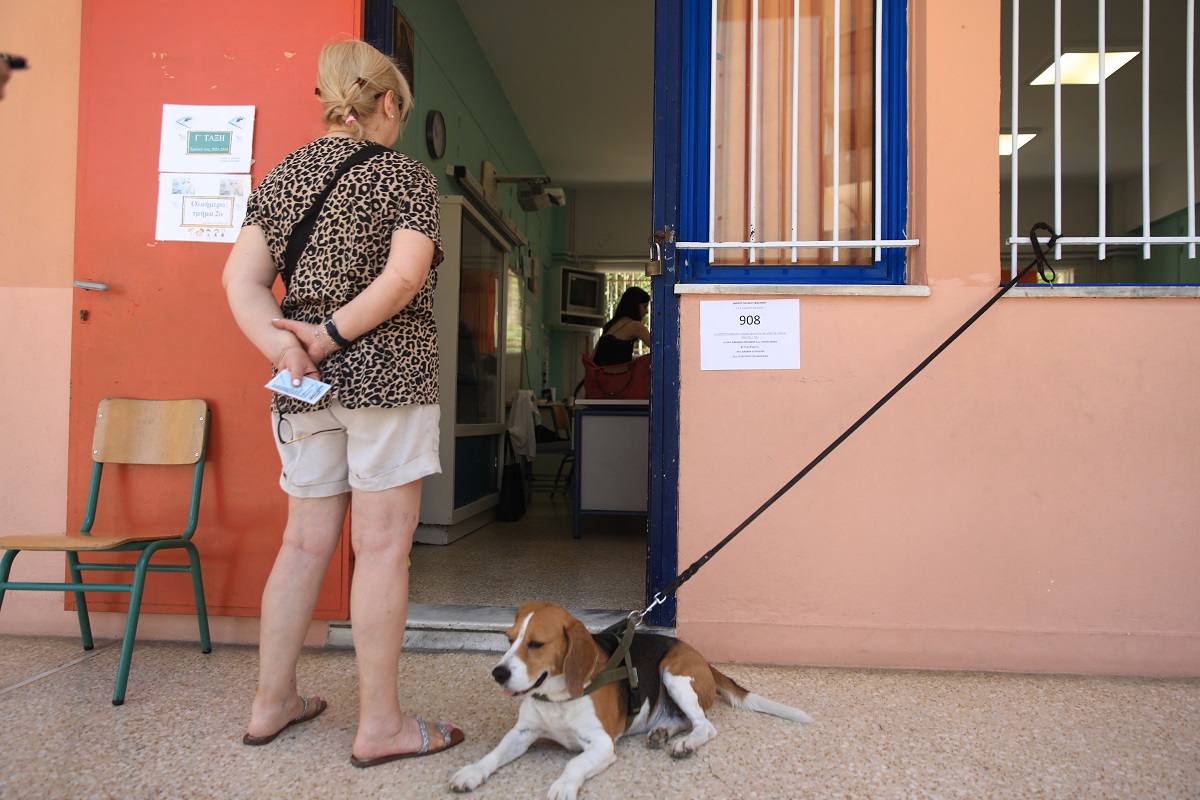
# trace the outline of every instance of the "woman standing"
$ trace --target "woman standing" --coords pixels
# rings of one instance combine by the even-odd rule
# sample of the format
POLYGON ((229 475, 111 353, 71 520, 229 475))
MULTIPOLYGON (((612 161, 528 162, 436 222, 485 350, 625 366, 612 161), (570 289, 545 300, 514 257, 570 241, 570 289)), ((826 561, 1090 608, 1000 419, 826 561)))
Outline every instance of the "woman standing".
POLYGON ((338 542, 352 499, 351 542, 357 560, 351 592, 351 615, 360 686, 359 722, 350 760, 359 768, 437 752, 462 742, 463 732, 451 725, 430 724, 401 712, 398 696, 398 665, 408 606, 407 560, 418 519, 423 476, 440 472, 437 333, 432 309, 437 266, 442 260, 436 179, 419 161, 391 150, 411 109, 411 90, 394 63, 360 40, 326 45, 320 56, 316 92, 323 105, 328 134, 288 155, 250 196, 243 228, 226 265, 223 280, 234 319, 252 344, 297 386, 302 375, 329 383, 332 388, 315 406, 277 393, 272 399, 272 426, 282 464, 281 486, 288 495, 288 516, 282 544, 264 590, 261 623, 259 680, 244 744, 266 745, 287 727, 313 719, 327 708, 322 698, 301 696, 296 687, 297 662, 325 573, 338 542), (375 143, 387 147, 346 171, 334 185, 293 270, 285 270, 285 253, 296 226, 347 158, 375 143), (287 291, 280 305, 271 288, 282 271, 287 291))

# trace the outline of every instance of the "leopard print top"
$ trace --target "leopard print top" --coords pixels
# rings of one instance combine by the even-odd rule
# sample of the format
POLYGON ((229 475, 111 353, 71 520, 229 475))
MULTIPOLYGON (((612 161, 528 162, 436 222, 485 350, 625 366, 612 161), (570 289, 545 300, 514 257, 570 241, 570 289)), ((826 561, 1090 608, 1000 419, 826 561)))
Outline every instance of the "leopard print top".
MULTIPOLYGON (((394 151, 373 157, 347 171, 329 195, 280 307, 286 318, 317 324, 360 293, 382 272, 394 230, 409 229, 425 234, 434 242, 435 250, 429 278, 406 308, 320 363, 321 379, 333 387, 316 406, 273 393, 272 410, 284 414, 303 413, 328 406, 331 396, 348 408, 385 407, 437 403, 439 386, 437 333, 433 309, 438 264, 442 261, 437 183, 432 173, 419 161, 394 151)), ((287 241, 292 230, 328 183, 339 165, 365 143, 342 137, 325 137, 297 149, 272 170, 249 197, 244 224, 262 228, 276 268, 282 272, 287 241)))

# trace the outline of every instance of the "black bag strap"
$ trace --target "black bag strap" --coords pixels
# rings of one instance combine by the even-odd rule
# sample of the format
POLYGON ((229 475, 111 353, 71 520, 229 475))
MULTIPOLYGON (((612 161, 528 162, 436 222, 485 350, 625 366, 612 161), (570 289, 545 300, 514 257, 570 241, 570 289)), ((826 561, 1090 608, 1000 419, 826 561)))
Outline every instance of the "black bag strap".
POLYGON ((293 229, 286 246, 284 257, 285 265, 281 275, 286 290, 290 289, 290 281, 295 272, 299 259, 310 239, 317 220, 330 193, 341 177, 351 168, 375 156, 390 150, 382 145, 372 142, 349 156, 338 168, 329 183, 293 229))

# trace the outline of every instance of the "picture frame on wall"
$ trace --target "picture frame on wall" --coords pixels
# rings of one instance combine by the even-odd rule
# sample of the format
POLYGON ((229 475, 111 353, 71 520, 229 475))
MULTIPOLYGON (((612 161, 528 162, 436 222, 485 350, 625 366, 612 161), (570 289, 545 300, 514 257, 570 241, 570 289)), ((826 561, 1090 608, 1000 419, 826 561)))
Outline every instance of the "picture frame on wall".
POLYGON ((396 61, 410 88, 415 94, 415 35, 412 27, 398 10, 393 10, 393 18, 392 57, 396 61))

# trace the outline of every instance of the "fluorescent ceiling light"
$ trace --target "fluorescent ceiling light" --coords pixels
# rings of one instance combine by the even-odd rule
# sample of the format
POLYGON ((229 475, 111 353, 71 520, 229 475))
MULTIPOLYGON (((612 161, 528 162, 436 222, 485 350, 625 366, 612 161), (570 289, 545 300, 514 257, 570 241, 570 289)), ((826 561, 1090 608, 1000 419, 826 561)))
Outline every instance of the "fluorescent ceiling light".
MULTIPOLYGON (((1011 156, 1013 151, 1012 142, 1012 134, 999 134, 999 156, 1011 156)), ((1017 149, 1023 146, 1035 137, 1037 133, 1017 133, 1017 149)))
MULTIPOLYGON (((1098 84, 1099 66, 1099 54, 1094 52, 1061 53, 1061 84, 1098 84)), ((1108 77, 1139 54, 1137 51, 1114 51, 1105 53, 1105 77, 1108 77)), ((1054 85, 1055 70, 1053 62, 1042 73, 1032 80, 1030 85, 1054 85)))

